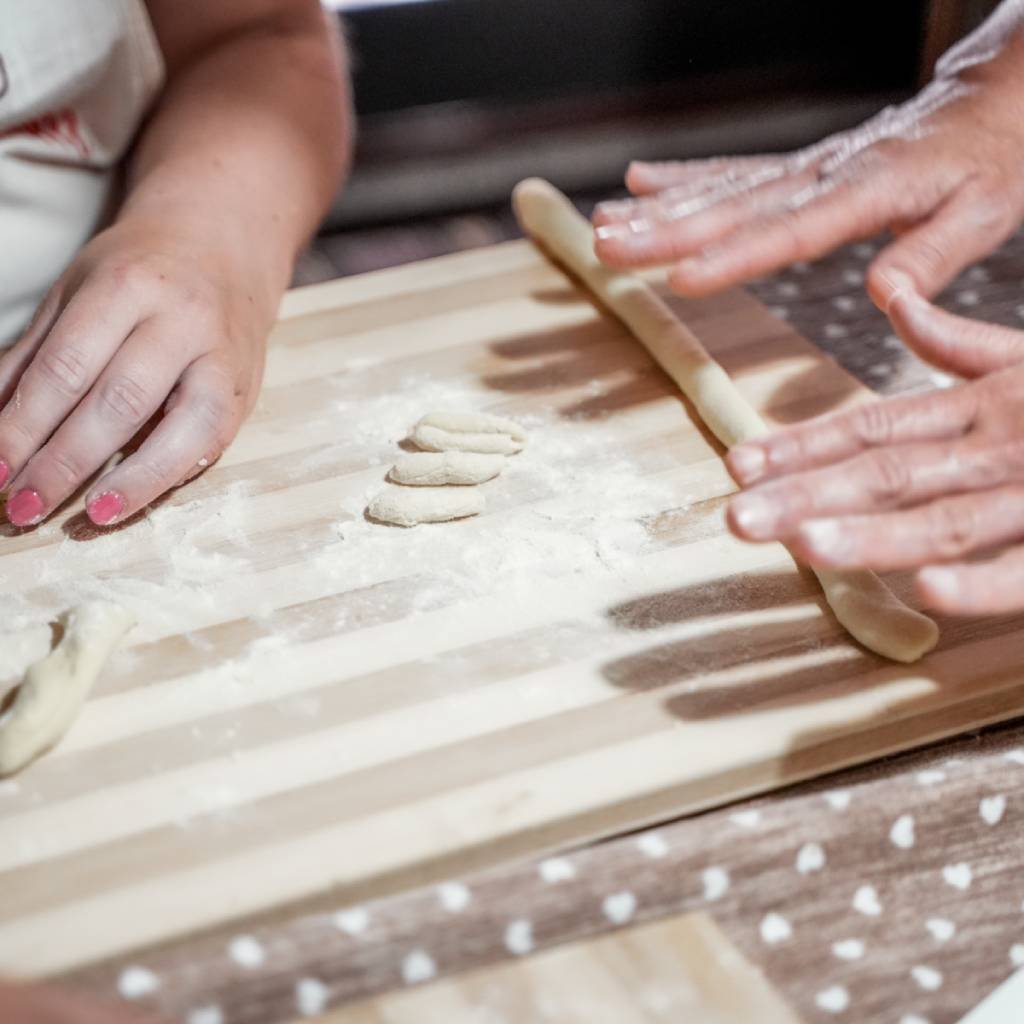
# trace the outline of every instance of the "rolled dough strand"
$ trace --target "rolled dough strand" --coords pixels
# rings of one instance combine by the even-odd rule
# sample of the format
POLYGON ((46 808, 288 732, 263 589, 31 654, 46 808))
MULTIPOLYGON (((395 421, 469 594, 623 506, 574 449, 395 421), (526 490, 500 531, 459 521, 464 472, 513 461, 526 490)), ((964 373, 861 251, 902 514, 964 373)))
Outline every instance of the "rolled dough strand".
MULTIPOLYGON (((691 402, 716 437, 728 448, 767 432, 767 425, 748 403, 719 364, 712 359, 695 336, 646 282, 637 276, 608 269, 595 257, 592 228, 563 194, 542 179, 530 179, 517 185, 512 200, 520 226, 558 262, 577 276, 626 325, 691 402)), ((913 662, 936 646, 939 629, 931 619, 904 605, 874 573, 814 570, 833 613, 846 630, 864 646, 895 661, 913 662)))
POLYGON ((91 602, 64 612, 58 620, 64 627, 63 636, 49 654, 29 668, 6 710, 0 716, 0 776, 10 774, 22 768, 51 747, 64 735, 78 714, 92 686, 113 650, 135 621, 130 612, 114 603, 91 602))

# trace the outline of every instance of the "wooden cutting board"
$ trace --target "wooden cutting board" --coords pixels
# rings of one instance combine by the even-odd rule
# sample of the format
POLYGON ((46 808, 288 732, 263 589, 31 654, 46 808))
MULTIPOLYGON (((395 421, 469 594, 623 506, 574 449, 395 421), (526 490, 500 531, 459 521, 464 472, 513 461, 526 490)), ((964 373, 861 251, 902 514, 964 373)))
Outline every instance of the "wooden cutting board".
MULTIPOLYGON (((722 500, 732 489, 717 447, 639 346, 526 243, 515 243, 291 293, 284 303, 259 407, 221 463, 138 521, 105 535, 89 529, 77 504, 42 529, 0 536, 4 650, 24 653, 47 642, 46 617, 85 594, 101 593, 132 605, 141 620, 62 746, 0 789, 0 970, 31 975, 56 973, 299 904, 326 907, 506 859, 540 853, 726 801, 1016 714, 1024 704, 1024 643, 1019 620, 945 623, 942 646, 917 667, 889 665, 855 646, 827 614, 817 587, 778 546, 743 546, 722 528, 722 500), (487 489, 488 512, 477 519, 407 530, 372 525, 361 517, 410 424, 436 406, 486 410, 521 419, 532 442, 487 489)), ((854 381, 744 293, 678 306, 680 313, 769 419, 788 422, 865 397, 854 381)))

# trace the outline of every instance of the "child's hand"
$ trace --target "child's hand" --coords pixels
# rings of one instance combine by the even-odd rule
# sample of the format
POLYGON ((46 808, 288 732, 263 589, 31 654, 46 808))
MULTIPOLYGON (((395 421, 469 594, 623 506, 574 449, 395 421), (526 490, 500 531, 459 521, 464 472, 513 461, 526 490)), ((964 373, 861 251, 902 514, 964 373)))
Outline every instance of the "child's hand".
POLYGON ((0 360, 0 490, 8 489, 7 516, 17 525, 31 525, 50 513, 135 437, 140 446, 88 490, 88 514, 98 525, 120 521, 217 459, 256 400, 264 359, 264 344, 296 255, 324 214, 345 170, 350 146, 349 97, 343 48, 318 0, 190 0, 145 0, 169 74, 163 93, 137 138, 126 169, 126 196, 115 223, 84 248, 51 291, 25 335, 0 360))
POLYGON ((259 242, 217 225, 129 217, 115 224, 87 245, 54 286, 27 332, 0 361, 0 489, 8 490, 7 515, 16 526, 31 525, 46 517, 157 417, 136 450, 96 482, 86 496, 88 515, 99 525, 122 520, 215 461, 233 438, 256 399, 263 369, 265 340, 274 316, 279 285, 261 279, 259 265, 246 257, 259 242))

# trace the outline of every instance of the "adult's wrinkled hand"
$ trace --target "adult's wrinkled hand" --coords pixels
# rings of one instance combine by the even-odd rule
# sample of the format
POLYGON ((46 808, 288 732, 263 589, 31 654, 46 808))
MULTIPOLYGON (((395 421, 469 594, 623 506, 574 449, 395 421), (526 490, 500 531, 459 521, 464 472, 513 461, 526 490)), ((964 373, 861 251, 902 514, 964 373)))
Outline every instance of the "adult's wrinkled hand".
POLYGON ((595 214, 597 255, 610 266, 623 267, 674 263, 668 283, 682 295, 706 295, 797 261, 814 259, 849 241, 890 229, 898 237, 876 257, 867 274, 868 291, 881 309, 887 309, 893 295, 907 288, 932 297, 964 267, 991 251, 1010 235, 1024 217, 1024 29, 1024 0, 1006 0, 989 21, 939 60, 933 82, 909 103, 885 110, 865 124, 793 154, 631 166, 626 180, 637 199, 601 204, 595 214))
POLYGON ((737 446, 726 457, 731 473, 746 490, 731 501, 726 518, 733 533, 749 541, 784 540, 797 557, 818 568, 915 569, 919 597, 934 609, 954 614, 990 614, 1024 609, 1024 333, 955 317, 909 292, 895 298, 890 313, 898 332, 935 364, 973 380, 944 391, 868 403, 737 446), (980 563, 966 558, 1009 545, 995 558, 980 563))

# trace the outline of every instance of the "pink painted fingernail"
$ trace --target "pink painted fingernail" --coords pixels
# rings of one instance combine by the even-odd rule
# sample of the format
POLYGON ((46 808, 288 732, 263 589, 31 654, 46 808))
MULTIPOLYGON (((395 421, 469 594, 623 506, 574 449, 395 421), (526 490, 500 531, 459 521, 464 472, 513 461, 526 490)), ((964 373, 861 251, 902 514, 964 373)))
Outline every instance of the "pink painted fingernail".
POLYGON ((9 479, 10 473, 8 464, 4 461, 0 459, 0 489, 2 489, 9 479))
POLYGON ((6 513, 9 520, 13 525, 21 527, 35 524, 43 517, 45 506, 38 492, 28 489, 21 489, 8 499, 6 506, 6 513))
POLYGON ((109 491, 101 494, 87 504, 87 512, 91 520, 97 525, 108 525, 116 519, 123 513, 125 505, 123 497, 115 491, 109 491))

